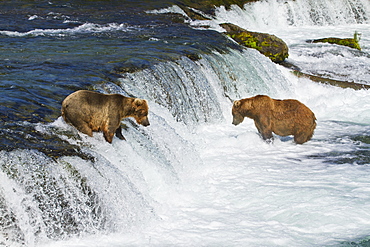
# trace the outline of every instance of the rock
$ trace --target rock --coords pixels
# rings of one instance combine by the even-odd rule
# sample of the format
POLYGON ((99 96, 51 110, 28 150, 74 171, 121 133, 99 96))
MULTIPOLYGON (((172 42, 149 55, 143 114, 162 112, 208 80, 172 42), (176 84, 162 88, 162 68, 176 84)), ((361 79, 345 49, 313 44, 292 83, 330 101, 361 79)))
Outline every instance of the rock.
POLYGON ((359 50, 361 50, 361 48, 359 44, 359 39, 357 33, 355 33, 354 38, 348 38, 344 39, 331 37, 329 38, 315 39, 317 40, 311 40, 312 43, 327 43, 340 45, 345 46, 359 50))
POLYGON ((182 10, 188 15, 188 17, 194 20, 210 20, 210 18, 206 17, 203 15, 197 12, 192 8, 185 6, 181 6, 182 10))
POLYGON ((294 70, 291 72, 299 78, 301 78, 301 77, 310 79, 312 81, 324 84, 327 84, 343 88, 351 88, 356 90, 365 89, 370 89, 370 85, 362 84, 349 81, 343 81, 327 78, 321 76, 313 75, 301 72, 301 71, 294 70))
MULTIPOLYGON (((241 8, 243 8, 245 3, 257 1, 255 0, 195 0, 197 1, 191 0, 178 0, 176 4, 182 8, 186 12, 185 8, 189 9, 189 7, 192 8, 199 10, 206 14, 210 15, 214 15, 215 10, 215 6, 216 7, 224 6, 226 9, 230 9, 231 5, 236 5, 240 7, 241 8)), ((195 18, 198 19, 199 16, 195 18)))
POLYGON ((282 62, 289 56, 287 44, 281 39, 273 35, 264 33, 252 32, 246 30, 236 25, 228 23, 224 23, 219 25, 226 30, 226 34, 236 41, 238 43, 246 47, 257 49, 261 53, 266 56, 270 58, 273 62, 278 63, 282 62))

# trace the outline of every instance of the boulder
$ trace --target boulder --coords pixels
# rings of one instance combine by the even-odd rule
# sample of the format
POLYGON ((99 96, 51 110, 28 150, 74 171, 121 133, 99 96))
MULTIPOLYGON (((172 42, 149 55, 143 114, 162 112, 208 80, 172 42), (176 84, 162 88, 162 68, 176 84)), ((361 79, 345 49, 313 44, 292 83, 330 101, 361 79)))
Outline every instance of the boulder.
POLYGON ((219 25, 226 30, 226 34, 238 43, 246 47, 251 48, 257 49, 259 52, 268 57, 275 63, 280 63, 284 61, 289 55, 289 50, 287 44, 283 40, 279 38, 274 35, 263 33, 255 32, 251 32, 244 29, 236 25, 228 23, 224 23, 219 25))

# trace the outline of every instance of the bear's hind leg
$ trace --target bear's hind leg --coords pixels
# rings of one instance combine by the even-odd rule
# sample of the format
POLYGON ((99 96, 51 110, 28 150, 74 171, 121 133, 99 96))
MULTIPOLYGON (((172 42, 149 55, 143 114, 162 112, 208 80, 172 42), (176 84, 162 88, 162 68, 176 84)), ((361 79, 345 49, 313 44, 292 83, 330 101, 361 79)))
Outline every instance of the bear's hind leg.
POLYGON ((302 133, 294 135, 294 139, 295 143, 300 144, 302 144, 308 141, 312 138, 312 134, 308 135, 304 133, 302 133))
POLYGON ((82 121, 74 121, 76 122, 72 122, 72 126, 73 124, 77 129, 78 130, 83 133, 91 137, 93 136, 93 132, 92 130, 86 122, 82 121))

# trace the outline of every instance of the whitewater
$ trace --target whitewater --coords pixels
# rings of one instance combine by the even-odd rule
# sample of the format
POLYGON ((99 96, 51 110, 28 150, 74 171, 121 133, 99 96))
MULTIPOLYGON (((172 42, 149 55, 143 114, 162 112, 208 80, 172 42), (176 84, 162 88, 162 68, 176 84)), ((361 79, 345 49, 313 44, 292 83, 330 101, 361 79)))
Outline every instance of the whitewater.
MULTIPOLYGON (((269 69, 285 78, 288 84, 272 95, 278 98, 292 98, 299 99, 314 111, 318 120, 317 128, 313 139, 303 145, 295 145, 290 137, 283 138, 275 137, 274 144, 266 144, 258 134, 251 119, 236 127, 231 124, 230 102, 224 98, 222 113, 225 119, 214 124, 203 124, 189 131, 186 127, 176 122, 167 120, 169 113, 161 108, 153 107, 151 119, 151 128, 143 130, 150 136, 153 142, 159 142, 168 149, 172 156, 171 167, 154 167, 151 159, 140 157, 128 157, 138 152, 136 146, 130 147, 138 136, 126 135, 128 145, 115 140, 112 146, 103 142, 103 137, 98 135, 91 140, 87 140, 94 150, 126 173, 130 171, 130 178, 141 175, 140 184, 145 181, 146 193, 152 197, 155 215, 153 219, 139 226, 139 230, 103 235, 90 236, 52 244, 56 246, 237 246, 335 246, 349 239, 359 239, 367 236, 370 227, 369 182, 370 176, 368 163, 360 165, 346 162, 342 164, 327 162, 327 157, 319 154, 335 154, 349 156, 363 145, 368 146, 352 139, 351 136, 369 135, 370 129, 370 102, 368 90, 343 89, 325 85, 320 85, 305 79, 297 79, 286 70, 271 63, 269 69), (132 161, 130 170, 127 163, 122 161, 123 157, 132 161), (169 130, 167 124, 174 128, 169 130)), ((69 128, 59 119, 55 124, 60 128, 69 128)), ((257 54, 253 54, 260 59, 266 59, 257 54)))
MULTIPOLYGON (((230 50, 226 53, 215 51, 205 54, 195 61, 184 56, 174 61, 161 62, 144 69, 120 75, 119 83, 107 82, 96 86, 97 92, 118 93, 148 99, 151 125, 146 128, 137 125, 131 119, 123 122, 129 127, 122 132, 127 141, 114 139, 112 144, 106 143, 102 133, 94 133, 94 137, 89 137, 78 132, 59 117, 50 124, 24 122, 25 127, 31 126, 37 132, 47 136, 55 133, 66 142, 79 147, 88 158, 73 156, 62 156, 53 159, 38 151, 23 149, 1 152, 0 165, 6 167, 21 180, 21 185, 5 172, 0 171, 0 194, 17 217, 19 232, 22 232, 25 246, 221 246, 363 246, 357 243, 368 241, 370 234, 370 168, 369 164, 370 132, 370 93, 365 89, 340 88, 296 77, 290 69, 273 63, 267 58, 252 49, 230 50), (263 142, 250 118, 237 126, 232 125, 231 105, 234 100, 264 93, 276 99, 297 99, 309 107, 316 115, 317 126, 312 140, 302 145, 296 145, 291 137, 276 136, 273 143, 263 142), (56 201, 45 201, 42 207, 51 209, 46 223, 31 194, 56 201), (60 217, 68 220, 79 230, 70 229, 54 219, 60 217), (69 205, 65 211, 53 206, 59 198, 69 205), (35 189, 42 183, 43 189, 35 189)), ((364 13, 351 16, 351 10, 339 12, 334 1, 326 1, 329 6, 319 1, 288 1, 268 0, 245 5, 244 10, 232 5, 230 10, 218 7, 212 20, 188 23, 198 30, 202 30, 205 24, 220 32, 219 23, 230 22, 251 30, 272 33, 286 41, 290 49, 289 62, 297 66, 304 72, 331 78, 370 85, 370 25, 367 20, 370 9, 369 1, 340 1, 339 7, 359 4, 364 13), (352 37, 355 30, 361 33, 362 52, 327 44, 310 44, 305 40, 331 36, 352 37), (310 18, 308 3, 327 11, 318 12, 319 18, 310 18)), ((4 33, 11 36, 58 34, 96 30, 98 25, 82 24, 77 28, 4 33)), ((176 7, 158 10, 158 14, 177 12, 187 15, 176 7)), ((126 32, 128 27, 119 23, 97 28, 116 28, 126 32)), ((167 42, 153 37, 152 42, 167 42)), ((10 242, 0 237, 0 244, 10 242)), ((14 241, 11 246, 23 246, 14 241)))

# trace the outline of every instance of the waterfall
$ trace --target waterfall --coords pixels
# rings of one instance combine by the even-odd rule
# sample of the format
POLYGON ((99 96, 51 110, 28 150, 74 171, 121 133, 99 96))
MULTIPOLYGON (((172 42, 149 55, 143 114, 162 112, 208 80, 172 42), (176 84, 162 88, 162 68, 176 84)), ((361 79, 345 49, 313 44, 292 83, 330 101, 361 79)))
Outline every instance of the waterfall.
POLYGON ((257 29, 262 29, 266 27, 275 28, 281 28, 289 26, 305 26, 316 25, 320 26, 350 24, 364 24, 370 22, 370 2, 366 0, 329 0, 325 1, 321 0, 288 0, 284 1, 278 0, 264 0, 245 4, 243 9, 233 4, 231 10, 227 10, 223 7, 218 8, 216 11, 217 20, 224 22, 238 23, 243 27, 257 29))
POLYGON ((12 242, 31 246, 41 239, 61 239, 84 233, 93 233, 97 231, 112 231, 130 226, 134 222, 142 220, 150 214, 150 207, 135 186, 130 178, 102 157, 95 155, 96 159, 94 163, 77 158, 69 157, 63 157, 55 161, 36 151, 30 150, 18 150, 10 152, 2 151, 0 164, 2 168, 0 193, 2 206, 0 211, 1 227, 6 230, 3 234, 4 239, 0 239, 0 243, 12 244, 12 242), (138 215, 134 214, 137 210, 144 213, 138 215), (148 211, 148 215, 143 214, 148 211))
POLYGON ((102 135, 96 132, 93 139, 79 133, 72 127, 64 123, 61 118, 50 124, 34 124, 35 130, 46 135, 56 135, 72 144, 81 146, 91 159, 64 156, 54 159, 34 150, 1 151, 0 172, 2 182, 0 186, 0 216, 3 220, 0 226, 6 230, 4 239, 0 239, 0 243, 19 243, 31 246, 41 239, 61 239, 85 233, 122 231, 124 229, 129 230, 156 216, 153 207, 155 193, 151 191, 177 183, 184 166, 197 166, 202 162, 189 139, 193 128, 200 124, 230 121, 232 100, 260 93, 266 93, 273 95, 286 90, 288 82, 280 73, 274 64, 254 50, 231 51, 224 54, 216 52, 209 54, 203 54, 201 59, 194 61, 186 57, 173 61, 164 62, 140 71, 124 74, 119 84, 107 83, 99 87, 101 91, 121 93, 145 98, 149 101, 151 127, 146 129, 139 127, 131 120, 125 121, 129 128, 124 132, 127 142, 115 142, 111 145, 104 142, 102 135))

